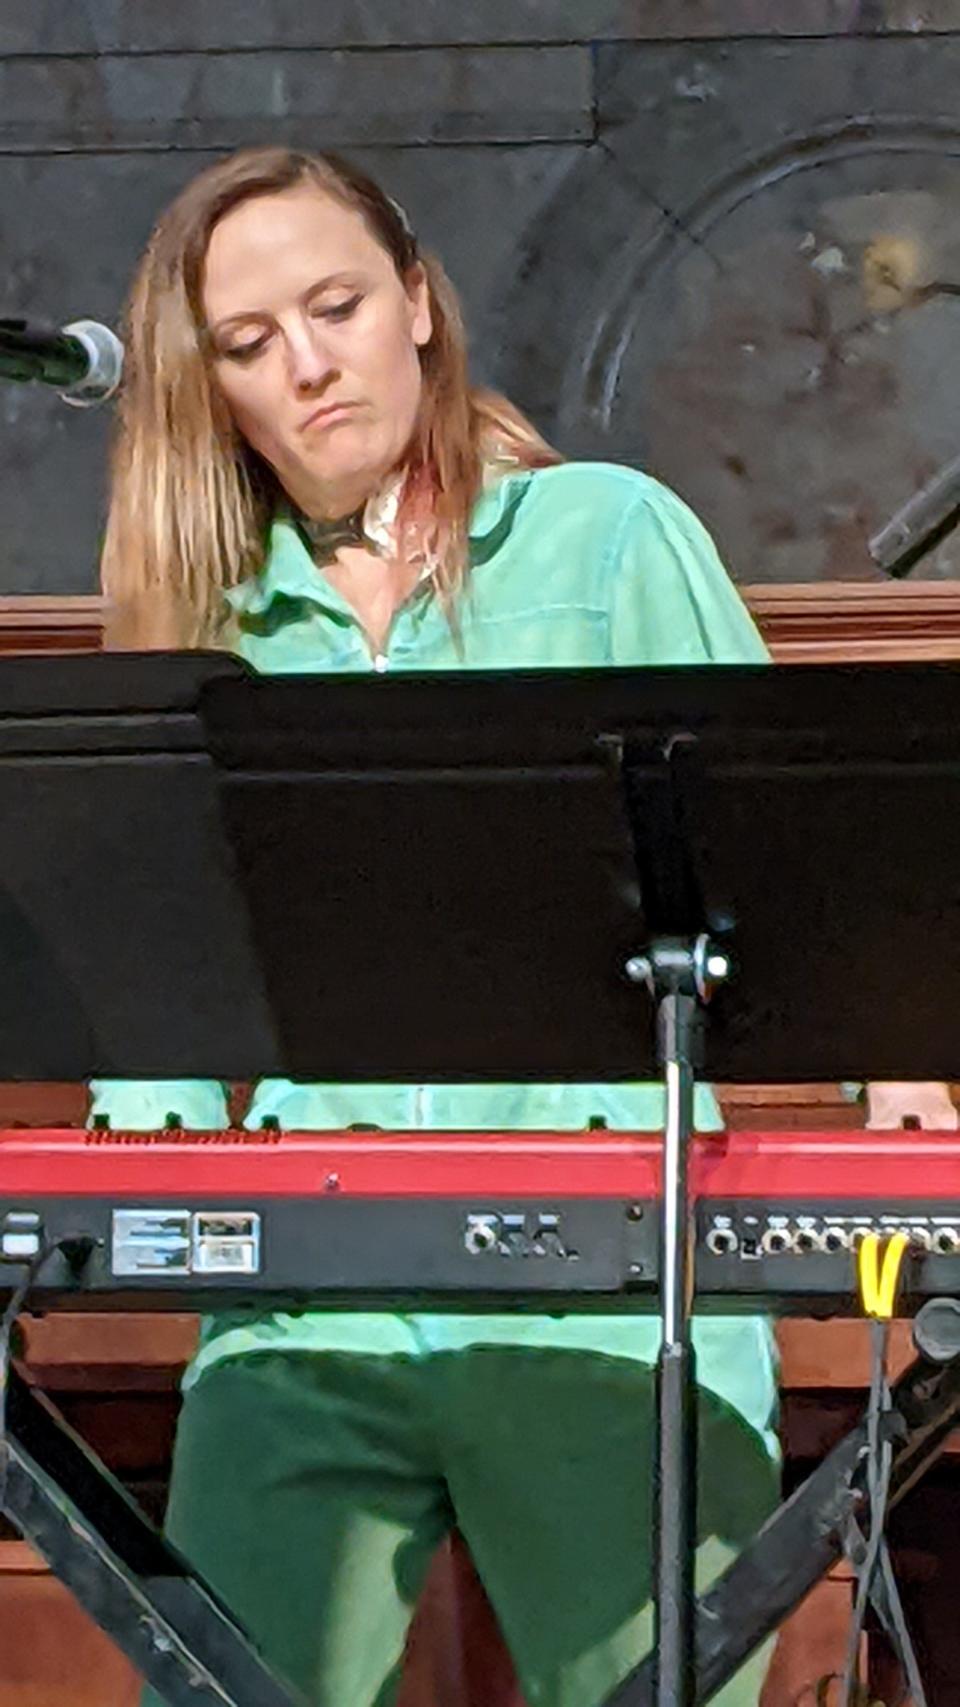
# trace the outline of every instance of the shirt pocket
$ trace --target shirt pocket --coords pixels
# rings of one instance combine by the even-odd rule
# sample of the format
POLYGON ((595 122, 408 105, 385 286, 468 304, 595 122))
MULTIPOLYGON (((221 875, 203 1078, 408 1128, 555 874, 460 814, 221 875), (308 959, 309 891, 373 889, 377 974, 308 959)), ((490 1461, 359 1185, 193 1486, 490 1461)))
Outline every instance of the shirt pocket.
POLYGON ((593 608, 567 604, 557 604, 492 616, 477 613, 464 628, 465 660, 469 667, 494 669, 551 667, 574 668, 609 665, 611 661, 607 612, 593 608))

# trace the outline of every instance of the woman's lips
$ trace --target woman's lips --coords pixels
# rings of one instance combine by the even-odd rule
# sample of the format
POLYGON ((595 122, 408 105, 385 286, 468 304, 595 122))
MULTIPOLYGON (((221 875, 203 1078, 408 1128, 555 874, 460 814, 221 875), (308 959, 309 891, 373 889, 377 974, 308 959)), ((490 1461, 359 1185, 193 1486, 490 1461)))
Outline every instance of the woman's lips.
POLYGON ((310 427, 323 425, 334 422, 353 410, 356 406, 352 401, 341 404, 321 407, 308 417, 302 426, 301 430, 305 430, 310 427))

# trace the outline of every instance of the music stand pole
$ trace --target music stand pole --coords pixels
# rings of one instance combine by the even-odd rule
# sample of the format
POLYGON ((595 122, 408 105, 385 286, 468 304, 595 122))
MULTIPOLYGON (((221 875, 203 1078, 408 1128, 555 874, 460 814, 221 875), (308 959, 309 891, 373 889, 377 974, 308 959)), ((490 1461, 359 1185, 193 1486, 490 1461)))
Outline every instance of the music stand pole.
POLYGON ((696 1696, 694 1629, 694 1565, 696 1545, 697 1413, 694 1351, 690 1334, 694 1275, 692 1225, 687 1186, 689 1142, 693 1132, 695 1069, 703 1006, 713 987, 729 973, 728 959, 702 935, 693 943, 671 938, 656 938, 647 956, 634 957, 626 964, 630 979, 648 984, 656 1001, 658 1056, 664 1073, 666 1096, 661 1195, 661 1341, 657 1359, 654 1542, 656 1707, 694 1707, 696 1696))

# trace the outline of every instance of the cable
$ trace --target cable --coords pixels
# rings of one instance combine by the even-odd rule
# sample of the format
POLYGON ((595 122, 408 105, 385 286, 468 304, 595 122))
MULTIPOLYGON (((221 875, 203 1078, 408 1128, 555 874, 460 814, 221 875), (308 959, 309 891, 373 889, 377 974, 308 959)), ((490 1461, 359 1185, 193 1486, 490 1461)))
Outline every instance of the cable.
MULTIPOLYGON (((841 1691, 841 1707, 852 1707, 860 1686, 859 1652, 872 1580, 879 1560, 892 1454, 891 1443, 881 1438, 880 1423, 886 1387, 885 1374, 887 1324, 876 1318, 871 1324, 871 1382, 868 1402, 866 1459, 868 1498, 869 1532, 862 1558, 853 1558, 857 1582, 856 1592, 847 1645, 841 1691)), ((860 1526, 854 1526, 853 1537, 854 1547, 864 1547, 860 1526)))
POLYGON ((907 1624, 888 1546, 884 1543, 880 1555, 880 1568, 885 1589, 892 1628, 888 1628, 906 1677, 910 1697, 915 1707, 926 1707, 926 1695, 914 1647, 907 1624))
POLYGON ((881 1238, 875 1233, 870 1233, 863 1239, 858 1252, 858 1274, 860 1293, 863 1309, 868 1316, 887 1322, 892 1318, 903 1259, 909 1246, 909 1236, 901 1230, 893 1234, 883 1249, 882 1263, 880 1258, 881 1238))
POLYGON ((75 1274, 80 1270, 96 1246, 96 1241, 86 1235, 67 1235, 52 1243, 42 1242, 36 1254, 29 1263, 23 1278, 13 1291, 0 1320, 0 1454, 4 1451, 7 1434, 7 1403, 9 1386, 10 1348, 13 1329, 29 1295, 47 1264, 57 1254, 65 1255, 75 1274))
POLYGON ((866 1463, 869 1531, 867 1541, 854 1520, 848 1549, 857 1573, 857 1586, 841 1688, 841 1707, 851 1707, 860 1685, 859 1653, 868 1603, 873 1602, 894 1645, 916 1707, 928 1707, 884 1532, 893 1460, 893 1444, 888 1422, 891 1410, 891 1397, 886 1368, 889 1324, 895 1308, 897 1288, 909 1238, 902 1231, 891 1236, 880 1259, 881 1241, 875 1233, 866 1236, 858 1254, 859 1291, 864 1310, 871 1318, 871 1377, 867 1413, 866 1463))

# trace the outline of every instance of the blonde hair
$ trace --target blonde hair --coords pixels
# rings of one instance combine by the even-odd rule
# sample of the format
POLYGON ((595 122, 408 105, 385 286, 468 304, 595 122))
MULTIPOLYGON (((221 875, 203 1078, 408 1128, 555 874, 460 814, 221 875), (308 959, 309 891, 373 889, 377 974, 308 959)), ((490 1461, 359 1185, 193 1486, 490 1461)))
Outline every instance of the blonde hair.
POLYGON ((102 563, 102 580, 111 610, 107 625, 110 644, 145 647, 215 643, 224 615, 224 592, 262 568, 268 522, 282 496, 275 474, 238 434, 212 375, 203 335, 202 274, 212 228, 229 210, 248 199, 309 183, 361 213, 371 234, 390 255, 402 281, 419 261, 427 277, 433 333, 421 351, 422 391, 400 508, 400 538, 435 558, 438 593, 451 613, 468 571, 467 521, 487 466, 540 467, 563 460, 504 396, 469 385, 463 322, 456 293, 437 257, 420 251, 402 209, 365 175, 337 157, 259 147, 234 154, 196 177, 159 219, 135 276, 125 313, 126 358, 112 462, 111 496, 102 563))

